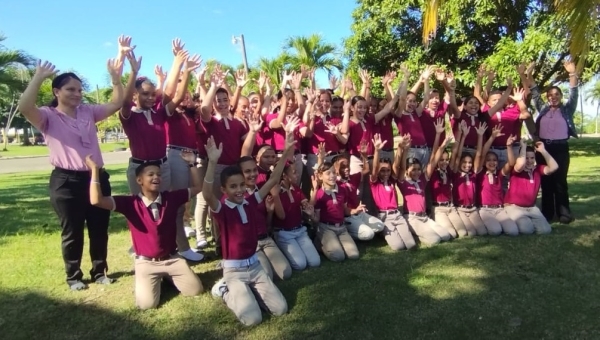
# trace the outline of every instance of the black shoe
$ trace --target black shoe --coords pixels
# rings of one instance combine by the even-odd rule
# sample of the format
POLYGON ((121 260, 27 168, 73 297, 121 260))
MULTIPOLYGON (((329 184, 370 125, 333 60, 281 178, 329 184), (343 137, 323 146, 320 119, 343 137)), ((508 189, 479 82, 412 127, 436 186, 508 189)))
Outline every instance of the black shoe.
POLYGON ((573 220, 573 216, 563 215, 559 217, 559 222, 562 224, 570 224, 573 220))

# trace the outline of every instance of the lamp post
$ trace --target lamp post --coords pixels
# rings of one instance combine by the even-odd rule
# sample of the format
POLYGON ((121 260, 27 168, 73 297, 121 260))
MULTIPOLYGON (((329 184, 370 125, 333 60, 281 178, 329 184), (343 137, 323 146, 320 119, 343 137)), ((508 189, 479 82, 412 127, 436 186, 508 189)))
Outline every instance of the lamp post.
POLYGON ((242 34, 239 36, 232 36, 232 44, 237 45, 235 44, 241 43, 243 57, 243 61, 245 70, 245 73, 248 74, 248 67, 246 51, 245 44, 244 35, 242 34))

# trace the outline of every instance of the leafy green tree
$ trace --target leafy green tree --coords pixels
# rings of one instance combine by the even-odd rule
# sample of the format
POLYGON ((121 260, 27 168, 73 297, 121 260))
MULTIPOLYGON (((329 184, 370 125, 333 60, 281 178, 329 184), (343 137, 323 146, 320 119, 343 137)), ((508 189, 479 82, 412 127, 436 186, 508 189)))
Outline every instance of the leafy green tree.
MULTIPOLYGON (((470 92, 474 82, 477 68, 482 64, 488 65, 498 73, 496 85, 503 84, 508 76, 518 80, 515 67, 520 62, 536 61, 535 77, 538 84, 543 87, 566 80, 568 76, 562 67, 562 62, 568 55, 568 38, 566 22, 554 10, 550 0, 481 1, 469 0, 435 0, 438 5, 434 6, 438 17, 445 19, 437 23, 436 35, 428 34, 428 44, 422 44, 422 33, 428 29, 424 25, 422 14, 427 5, 435 1, 384 0, 358 0, 358 5, 353 14, 352 35, 345 42, 345 53, 352 69, 365 68, 380 77, 390 68, 397 69, 401 62, 406 62, 415 80, 424 64, 435 64, 454 70, 458 83, 458 93, 470 92)), ((587 68, 582 80, 589 79, 600 65, 600 55, 597 48, 586 56, 587 68)), ((600 40, 594 38, 591 43, 597 47, 600 40)), ((595 18, 597 28, 600 20, 595 18)))
POLYGON ((597 105, 595 121, 595 134, 598 134, 598 127, 600 116, 600 80, 597 80, 594 84, 592 88, 586 93, 586 100, 592 103, 597 105))

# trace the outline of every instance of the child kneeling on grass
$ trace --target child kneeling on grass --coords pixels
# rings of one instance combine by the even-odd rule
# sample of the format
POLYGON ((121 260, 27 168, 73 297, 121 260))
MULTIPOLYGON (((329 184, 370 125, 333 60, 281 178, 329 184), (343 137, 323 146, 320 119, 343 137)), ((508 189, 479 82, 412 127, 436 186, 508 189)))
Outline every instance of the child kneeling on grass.
POLYGON ((124 215, 131 233, 135 258, 135 293, 136 305, 141 309, 148 309, 157 307, 160 297, 161 278, 170 278, 176 287, 183 295, 190 296, 199 295, 204 290, 201 281, 188 265, 184 258, 177 253, 177 245, 176 241, 177 233, 176 221, 179 208, 185 204, 192 197, 200 192, 200 171, 195 165, 195 155, 192 151, 180 154, 189 164, 193 187, 186 189, 160 192, 161 178, 160 165, 152 163, 143 163, 136 168, 135 173, 137 183, 140 187, 140 193, 136 195, 103 196, 100 189, 99 180, 99 169, 89 155, 86 159, 86 163, 91 170, 90 197, 91 204, 103 209, 115 211, 124 215))
MULTIPOLYGON (((282 294, 269 277, 259 262, 256 252, 258 244, 258 224, 261 220, 258 216, 258 207, 273 187, 279 183, 286 161, 293 153, 295 143, 289 143, 267 182, 257 191, 245 198, 246 188, 244 176, 239 166, 231 166, 224 169, 220 175, 221 190, 224 195, 223 199, 219 200, 213 191, 213 185, 205 185, 202 193, 210 208, 213 216, 218 223, 223 260, 221 263, 223 268, 223 278, 216 283, 212 290, 213 295, 223 299, 226 304, 235 314, 242 324, 249 326, 259 324, 262 320, 260 305, 264 306, 273 314, 278 316, 287 312, 287 302, 282 294)), ((214 179, 215 167, 222 151, 222 144, 217 148, 212 136, 205 147, 209 160, 204 181, 208 184, 213 183, 214 179)))

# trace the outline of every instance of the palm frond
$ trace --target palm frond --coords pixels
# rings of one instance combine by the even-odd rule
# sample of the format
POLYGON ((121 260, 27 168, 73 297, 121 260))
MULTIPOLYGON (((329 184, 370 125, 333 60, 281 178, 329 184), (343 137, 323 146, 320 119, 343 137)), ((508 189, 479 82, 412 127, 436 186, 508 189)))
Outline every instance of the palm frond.
POLYGON ((435 37, 438 26, 439 12, 440 7, 443 5, 444 0, 427 0, 423 11, 422 18, 423 31, 422 34, 423 43, 427 46, 432 38, 435 37))
POLYGON ((569 49, 570 53, 573 58, 579 57, 578 69, 582 69, 585 58, 588 54, 593 36, 598 33, 595 24, 600 14, 600 0, 555 0, 554 4, 560 19, 565 20, 570 33, 569 42, 569 49))

